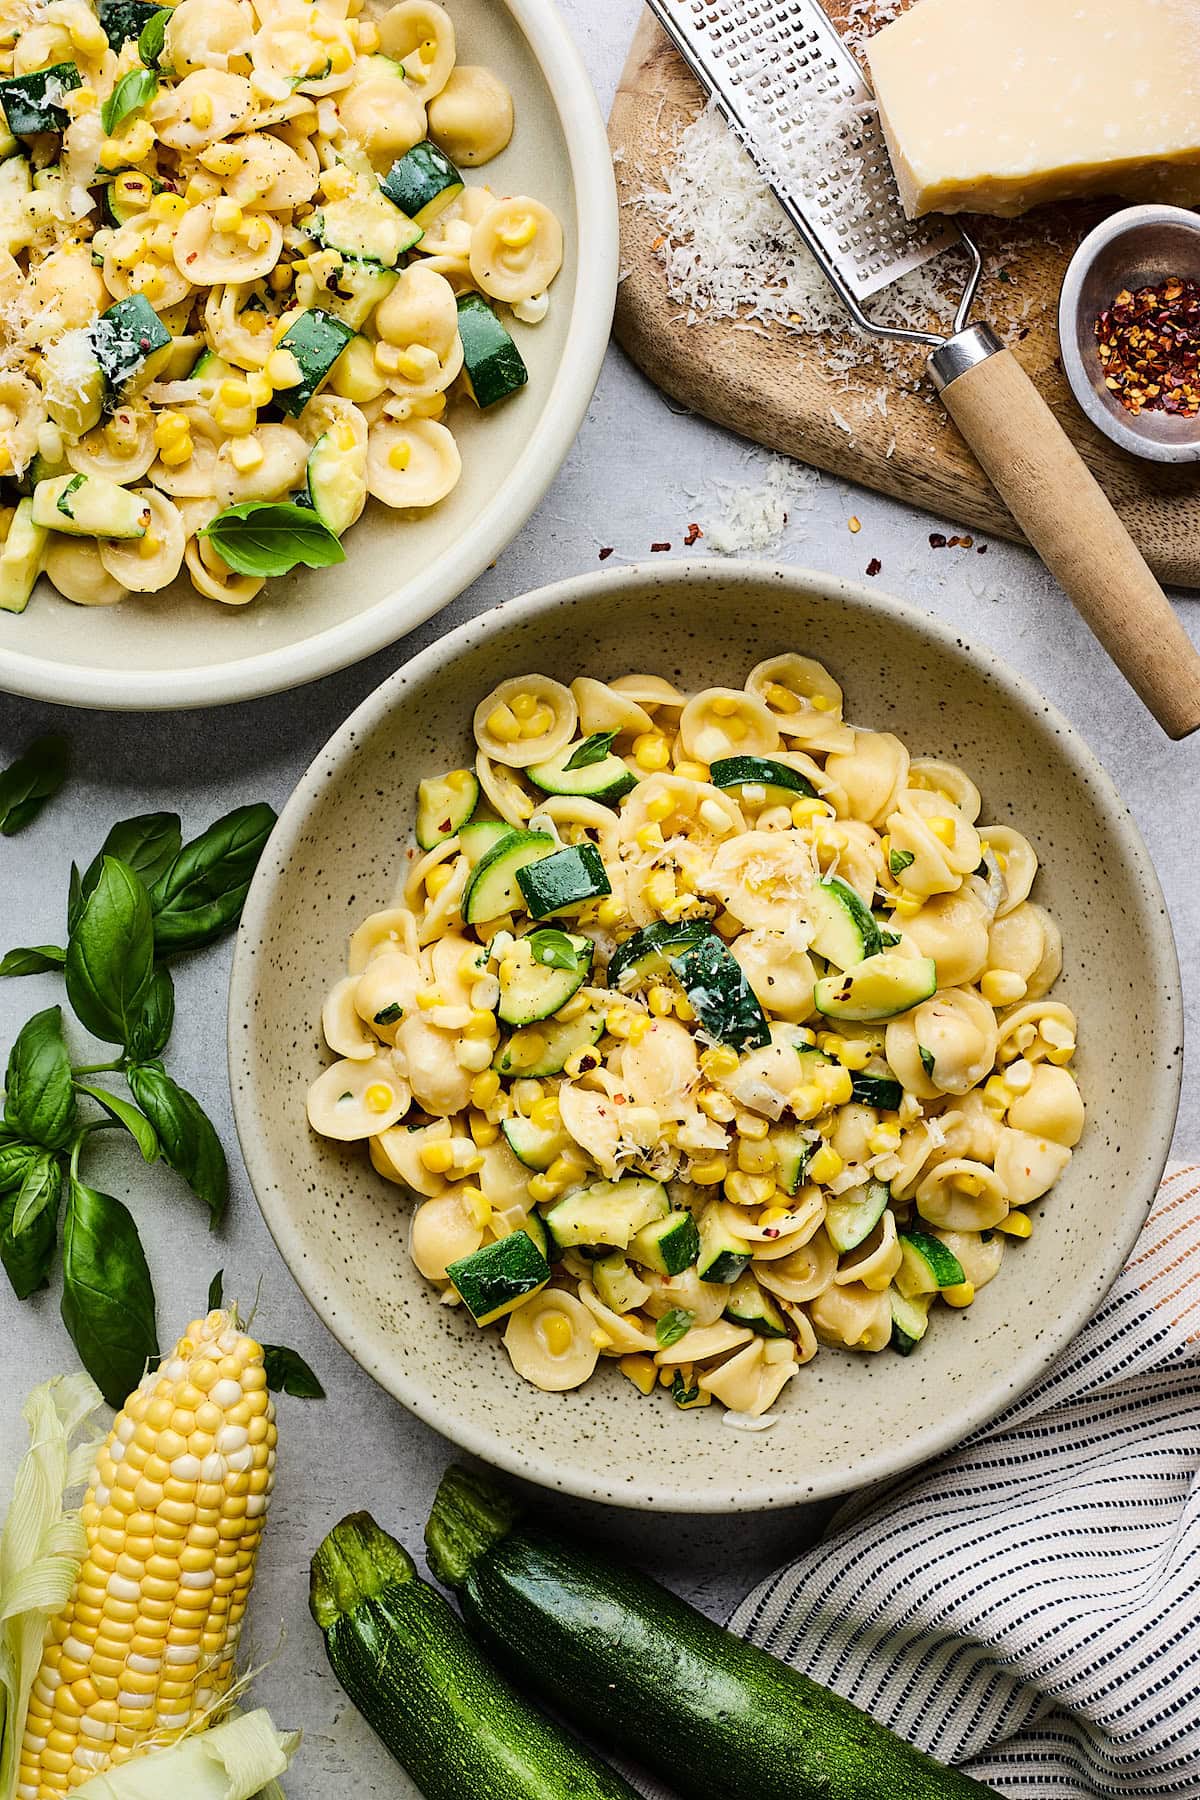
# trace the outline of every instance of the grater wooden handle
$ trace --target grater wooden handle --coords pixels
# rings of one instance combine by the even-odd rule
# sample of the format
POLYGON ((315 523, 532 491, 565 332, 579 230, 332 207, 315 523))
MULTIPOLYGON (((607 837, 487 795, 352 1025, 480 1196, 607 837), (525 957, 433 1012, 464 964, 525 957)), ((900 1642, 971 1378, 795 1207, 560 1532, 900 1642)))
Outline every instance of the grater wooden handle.
POLYGON ((1162 728, 1177 740, 1200 728, 1200 655, 1119 517, 1022 366, 987 327, 971 327, 933 355, 929 367, 949 413, 1026 536, 1162 728))

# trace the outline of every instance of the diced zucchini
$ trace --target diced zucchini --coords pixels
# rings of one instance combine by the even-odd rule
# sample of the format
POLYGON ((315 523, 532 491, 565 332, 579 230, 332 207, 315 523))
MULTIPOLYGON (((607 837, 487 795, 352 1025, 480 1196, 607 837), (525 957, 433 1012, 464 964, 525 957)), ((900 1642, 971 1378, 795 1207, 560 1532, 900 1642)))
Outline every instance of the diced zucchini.
POLYGON ((105 378, 88 331, 73 328, 47 345, 42 359, 41 378, 48 414, 63 432, 76 440, 94 427, 101 418, 107 393, 105 378))
POLYGON ((964 1284, 966 1278, 961 1263, 941 1240, 925 1232, 909 1231, 900 1233, 902 1260, 895 1282, 904 1297, 909 1298, 964 1284))
POLYGON ((629 1243, 629 1256, 634 1263, 666 1276, 678 1275, 695 1264, 700 1251, 700 1236, 695 1220, 688 1210, 670 1212, 664 1217, 653 1220, 636 1233, 629 1243))
POLYGON ((817 883, 810 893, 806 908, 815 931, 811 949, 837 969, 846 970, 879 953, 881 946, 878 924, 855 890, 839 877, 833 876, 817 883))
POLYGON ((482 410, 512 395, 528 382, 528 370, 514 340, 486 300, 478 293, 467 293, 458 298, 459 333, 464 353, 463 380, 471 397, 482 410))
POLYGON ((508 1314, 547 1285, 551 1272, 546 1256, 526 1231, 522 1228, 447 1266, 447 1275, 478 1326, 485 1326, 508 1314))
POLYGON ((464 184, 461 174, 443 151, 429 140, 416 145, 394 164, 380 183, 381 190, 400 211, 425 230, 438 215, 462 193, 464 184))
POLYGON ((573 910, 590 900, 611 894, 611 887, 599 851, 589 841, 559 849, 543 859, 533 860, 517 868, 516 879, 530 914, 536 918, 547 918, 573 910))
POLYGON ((904 1297, 894 1286, 889 1289, 892 1324, 891 1348, 903 1356, 911 1354, 928 1329, 929 1296, 904 1297))
POLYGON ((604 1030, 604 1014, 591 1010, 570 1022, 550 1021, 516 1030, 496 1054, 492 1066, 501 1076, 513 1078, 525 1077, 538 1079, 562 1072, 565 1064, 574 1054, 597 1044, 604 1030))
POLYGON ((608 986, 628 991, 662 978, 669 972, 671 955, 680 953, 712 935, 712 926, 708 918, 678 923, 655 921, 637 931, 617 946, 609 963, 607 974, 608 986))
POLYGON ((637 1274, 624 1255, 613 1253, 595 1261, 592 1267, 592 1280, 601 1301, 613 1311, 621 1315, 636 1310, 649 1297, 651 1289, 637 1274))
POLYGON ((98 19, 112 49, 119 52, 125 42, 137 38, 150 19, 161 9, 155 0, 99 0, 98 19))
POLYGON ((198 357, 188 374, 189 379, 204 380, 215 382, 226 379, 241 379, 245 373, 210 349, 206 349, 198 357))
POLYGON ((304 225, 306 232, 325 248, 335 250, 346 259, 395 270, 402 254, 418 243, 423 235, 422 228, 406 217, 379 192, 372 195, 330 201, 304 225))
POLYGON ((356 332, 360 330, 374 310, 392 289, 398 277, 395 270, 383 268, 375 264, 347 258, 326 277, 328 298, 324 300, 325 309, 356 332))
POLYGON ((74 62, 61 62, 32 73, 0 78, 0 103, 9 132, 18 137, 64 132, 69 122, 69 115, 63 102, 66 94, 81 87, 83 78, 74 62))
POLYGON ((115 404, 132 378, 143 370, 150 357, 171 344, 171 335, 143 295, 136 293, 116 302, 97 318, 87 333, 103 375, 108 404, 115 404))
POLYGON ((40 481, 53 479, 69 472, 69 465, 63 460, 50 461, 39 452, 34 455, 26 476, 30 490, 40 481))
POLYGON ((438 777, 424 780, 419 783, 416 822, 416 836, 421 850, 430 850, 458 833, 473 815, 479 800, 479 783, 473 771, 461 767, 438 777))
POLYGON ((16 613, 22 612, 27 604, 37 579, 48 534, 45 528, 33 522, 33 500, 27 497, 19 501, 0 555, 0 609, 16 613))
POLYGON ((543 1173, 562 1152, 569 1140, 561 1129, 539 1127, 529 1119, 518 1114, 502 1121, 501 1129, 510 1148, 522 1165, 543 1173))
POLYGON ((543 1219, 536 1210, 531 1210, 524 1218, 519 1229, 525 1232, 535 1244, 549 1263, 554 1260, 553 1248, 543 1219))
POLYGON ((816 798, 817 794, 812 784, 801 772, 774 760, 753 756, 732 756, 719 759, 711 765, 710 776, 712 784, 724 790, 739 792, 746 787, 765 788, 767 805, 789 804, 798 797, 816 798))
POLYGON ((736 1281, 725 1306, 723 1316, 735 1324, 750 1329, 760 1336, 772 1338, 784 1338, 788 1336, 787 1325, 783 1314, 771 1295, 762 1288, 751 1271, 747 1270, 736 1281))
POLYGON ((819 1146, 819 1141, 805 1136, 798 1128, 785 1126, 773 1129, 769 1134, 777 1157, 777 1184, 790 1196, 794 1196, 803 1183, 808 1165, 819 1146))
POLYGON ((852 1095, 856 1102, 883 1110, 898 1110, 903 1097, 903 1089, 901 1084, 890 1076, 885 1077, 864 1072, 852 1073, 852 1095))
POLYGON ((300 380, 291 387, 275 390, 274 401, 289 416, 298 417, 326 379, 345 346, 355 334, 347 324, 320 308, 311 308, 301 313, 279 340, 278 349, 290 352, 300 369, 300 380))
POLYGON ((306 464, 307 499, 317 517, 339 538, 360 516, 365 504, 367 489, 367 454, 365 442, 360 442, 346 425, 336 425, 316 440, 306 464))
POLYGON ((581 745, 573 742, 552 759, 528 767, 525 772, 535 785, 549 794, 588 798, 612 804, 633 789, 637 779, 621 759, 610 751, 601 758, 576 768, 567 767, 571 759, 579 753, 581 745))
POLYGON ((865 1242, 880 1220, 890 1201, 890 1191, 886 1184, 872 1179, 863 1186, 827 1199, 825 1225, 828 1238, 839 1254, 849 1252, 865 1242))
POLYGON ((746 1240, 738 1237, 730 1228, 723 1203, 715 1201, 708 1204, 700 1217, 697 1269, 702 1280, 717 1283, 731 1283, 737 1280, 750 1265, 752 1253, 746 1240))
POLYGON ((669 957, 671 969, 682 984, 701 1025, 710 1038, 739 1050, 764 1046, 770 1042, 770 1031, 762 1008, 740 966, 719 937, 711 933, 691 947, 669 957))
POLYGON ((481 859, 472 872, 463 897, 463 917, 467 923, 484 923, 500 917, 524 905, 517 883, 518 872, 528 865, 553 855, 559 848, 557 841, 548 833, 513 829, 495 844, 481 859))
POLYGON ((636 1235, 653 1220, 664 1218, 671 1212, 664 1184, 646 1177, 629 1176, 614 1182, 598 1181, 577 1190, 556 1203, 544 1217, 552 1242, 560 1251, 576 1246, 608 1246, 624 1251, 636 1235))
POLYGON ((512 835, 516 828, 502 821, 484 820, 473 820, 459 831, 460 847, 473 870, 483 860, 484 856, 504 839, 512 835))
POLYGON ((104 477, 70 474, 38 483, 33 493, 31 515, 33 524, 69 535, 116 539, 136 539, 144 536, 151 516, 143 498, 104 477))
POLYGON ((594 949, 591 940, 581 935, 554 932, 556 954, 573 954, 574 962, 570 968, 546 962, 539 940, 543 934, 534 931, 527 936, 516 939, 502 957, 499 972, 500 996, 498 1016, 506 1024, 518 1027, 531 1025, 550 1018, 572 998, 590 974, 594 949))
POLYGON ((936 965, 932 958, 903 956, 893 951, 884 951, 865 960, 847 972, 824 977, 815 984, 814 997, 817 1010, 827 1016, 858 1022, 894 1017, 911 1009, 933 995, 937 987, 936 965))

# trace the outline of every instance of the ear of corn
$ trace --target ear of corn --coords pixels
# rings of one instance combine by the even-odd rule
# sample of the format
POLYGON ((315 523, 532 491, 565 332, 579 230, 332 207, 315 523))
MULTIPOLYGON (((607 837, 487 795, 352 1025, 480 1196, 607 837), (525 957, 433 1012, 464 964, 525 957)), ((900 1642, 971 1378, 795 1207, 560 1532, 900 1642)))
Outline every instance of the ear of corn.
POLYGON ((218 1310, 195 1322, 156 1372, 148 1373, 120 1413, 97 1458, 81 1516, 88 1546, 69 1603, 48 1628, 41 1666, 30 1698, 17 1782, 17 1800, 52 1800, 143 1749, 173 1743, 226 1693, 234 1680, 237 1647, 273 1479, 276 1431, 261 1346, 239 1329, 235 1315, 218 1310))

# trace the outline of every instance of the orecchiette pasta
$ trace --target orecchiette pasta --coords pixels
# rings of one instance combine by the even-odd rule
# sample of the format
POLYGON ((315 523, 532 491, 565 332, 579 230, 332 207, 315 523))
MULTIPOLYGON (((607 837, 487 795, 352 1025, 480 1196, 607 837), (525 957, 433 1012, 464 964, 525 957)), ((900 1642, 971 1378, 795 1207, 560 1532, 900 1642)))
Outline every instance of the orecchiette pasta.
POLYGON ((490 160, 506 148, 512 137, 514 122, 513 104, 510 92, 492 71, 477 65, 460 65, 451 73, 442 90, 428 102, 428 122, 431 136, 456 164, 466 167, 476 167, 490 160))
MULTIPOLYGON (((1061 970, 1062 943, 1050 916, 1029 897, 1037 856, 1012 828, 977 827, 982 798, 967 772, 935 758, 912 758, 901 738, 844 724, 840 685, 813 659, 785 653, 754 669, 746 684, 685 693, 653 674, 507 677, 476 705, 473 761, 420 784, 416 836, 390 905, 360 923, 321 1020, 334 1063, 309 1089, 309 1121, 328 1137, 368 1140, 375 1170, 418 1196, 409 1246, 420 1273, 482 1325, 499 1322, 514 1370, 547 1393, 569 1391, 612 1363, 645 1395, 662 1386, 682 1410, 717 1403, 758 1430, 794 1375, 826 1346, 859 1352, 912 1351, 942 1302, 964 1308, 1000 1273, 1004 1250, 1035 1229, 1030 1208, 1053 1188, 1084 1131, 1073 1012, 1045 994, 1061 970)), ((383 327, 440 355, 452 320, 442 278, 414 268, 399 279, 383 327)), ((301 442, 342 426, 369 452, 379 429, 344 399, 325 398, 301 442)), ((129 545, 114 572, 133 580, 141 552, 129 545)))

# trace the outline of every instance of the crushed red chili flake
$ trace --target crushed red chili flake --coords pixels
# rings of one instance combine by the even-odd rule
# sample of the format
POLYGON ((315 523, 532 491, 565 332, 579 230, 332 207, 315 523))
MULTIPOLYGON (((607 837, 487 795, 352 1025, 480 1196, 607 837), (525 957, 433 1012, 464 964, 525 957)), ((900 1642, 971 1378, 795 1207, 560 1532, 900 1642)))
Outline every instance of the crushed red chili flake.
POLYGON ((929 533, 929 543, 931 548, 936 549, 947 547, 948 540, 945 535, 938 532, 929 533))
POLYGON ((1200 411, 1200 283, 1180 276, 1171 276, 1133 291, 1124 288, 1095 320, 1094 331, 1106 387, 1128 412, 1135 415, 1146 409, 1191 417, 1200 411))
POLYGON ((671 550, 672 546, 670 542, 653 542, 650 547, 651 553, 667 552, 671 550))
POLYGON ((879 558, 873 557, 868 564, 866 568, 867 575, 871 577, 877 576, 882 571, 882 564, 879 558))
POLYGON ((692 547, 704 534, 698 523, 692 521, 688 526, 684 539, 685 547, 692 547))
POLYGON ((610 557, 613 553, 613 547, 601 547, 598 554, 599 560, 603 561, 610 557))

